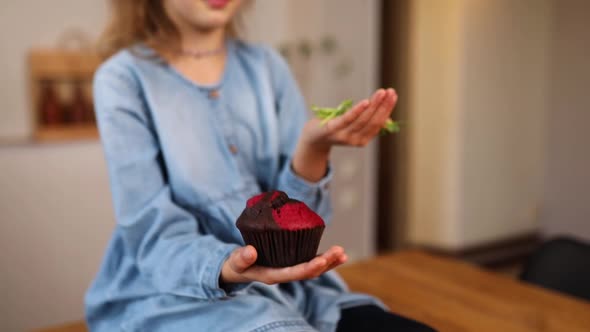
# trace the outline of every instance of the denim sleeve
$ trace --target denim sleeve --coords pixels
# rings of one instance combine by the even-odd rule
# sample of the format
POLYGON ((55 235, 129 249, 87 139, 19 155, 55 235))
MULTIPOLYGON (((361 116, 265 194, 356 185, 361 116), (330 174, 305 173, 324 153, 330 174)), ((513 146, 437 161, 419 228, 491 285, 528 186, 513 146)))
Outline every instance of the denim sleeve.
POLYGON ((96 74, 94 84, 94 95, 97 118, 107 163, 117 222, 125 244, 121 259, 130 259, 136 263, 141 275, 145 276, 160 292, 203 299, 223 297, 227 293, 219 286, 219 278, 222 265, 236 245, 224 243, 213 236, 200 233, 197 219, 174 202, 166 176, 162 153, 138 82, 130 68, 103 67, 96 74))
POLYGON ((320 181, 312 183, 298 176, 293 170, 291 160, 304 125, 307 119, 307 108, 303 97, 300 92, 296 82, 287 64, 281 56, 272 49, 268 49, 268 56, 272 73, 280 132, 281 168, 278 181, 278 188, 286 192, 289 196, 304 202, 324 219, 327 223, 331 220, 332 210, 329 192, 329 184, 334 174, 329 166, 325 175, 320 181))

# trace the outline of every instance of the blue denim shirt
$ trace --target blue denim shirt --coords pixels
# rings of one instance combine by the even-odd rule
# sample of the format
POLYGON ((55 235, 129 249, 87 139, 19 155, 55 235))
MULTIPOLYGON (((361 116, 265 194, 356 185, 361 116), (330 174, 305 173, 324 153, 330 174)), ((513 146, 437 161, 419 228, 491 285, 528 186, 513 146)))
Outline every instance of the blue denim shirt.
POLYGON ((295 175, 290 166, 290 159, 306 118, 305 103, 285 62, 271 49, 230 40, 227 43, 228 57, 221 82, 212 86, 197 85, 187 79, 145 47, 121 51, 103 64, 95 74, 94 87, 95 108, 108 167, 117 223, 100 270, 85 298, 87 321, 94 331, 333 331, 342 307, 376 302, 367 296, 349 293, 335 273, 331 272, 312 280, 270 286, 260 283, 237 284, 228 289, 219 288, 220 268, 232 250, 244 244, 235 223, 248 198, 262 191, 278 189, 306 203, 326 220, 330 220, 330 205, 328 189, 331 173, 317 183, 310 183, 295 175))

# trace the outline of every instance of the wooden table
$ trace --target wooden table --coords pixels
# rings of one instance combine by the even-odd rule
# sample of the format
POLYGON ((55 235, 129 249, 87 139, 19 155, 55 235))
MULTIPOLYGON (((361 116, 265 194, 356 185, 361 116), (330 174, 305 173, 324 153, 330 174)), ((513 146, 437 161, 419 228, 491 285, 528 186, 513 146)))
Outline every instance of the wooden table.
POLYGON ((344 266, 338 269, 352 290, 372 294, 378 297, 396 313, 424 322, 442 332, 462 332, 467 331, 488 332, 516 332, 549 331, 590 332, 590 303, 517 281, 504 276, 489 272, 468 264, 447 258, 438 257, 419 251, 405 251, 344 266))

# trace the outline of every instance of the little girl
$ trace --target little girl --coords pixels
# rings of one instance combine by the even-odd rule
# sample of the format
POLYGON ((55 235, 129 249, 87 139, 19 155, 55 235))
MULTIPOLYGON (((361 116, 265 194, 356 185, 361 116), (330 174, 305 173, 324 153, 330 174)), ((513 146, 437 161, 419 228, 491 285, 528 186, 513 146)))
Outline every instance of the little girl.
POLYGON ((336 246, 306 263, 286 268, 267 268, 254 265, 258 254, 252 246, 245 246, 234 223, 248 198, 260 192, 277 189, 306 203, 326 220, 330 219, 328 184, 332 175, 328 160, 333 145, 363 146, 376 136, 398 100, 395 91, 380 89, 342 116, 321 127, 317 120, 306 121, 306 106, 286 63, 271 49, 242 42, 235 38, 233 20, 242 0, 112 0, 113 20, 103 36, 103 51, 110 57, 97 71, 94 83, 95 107, 109 172, 117 223, 100 270, 86 296, 87 322, 93 331, 333 331, 381 330, 431 331, 422 325, 387 312, 377 300, 365 295, 349 293, 335 273, 329 271, 348 260, 342 248, 336 246))

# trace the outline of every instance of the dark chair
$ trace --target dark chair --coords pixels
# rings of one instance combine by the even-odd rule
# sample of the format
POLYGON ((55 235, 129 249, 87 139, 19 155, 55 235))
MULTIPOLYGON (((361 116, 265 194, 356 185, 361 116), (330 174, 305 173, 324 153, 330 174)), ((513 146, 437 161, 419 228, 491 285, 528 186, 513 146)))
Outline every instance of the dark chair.
POLYGON ((568 237, 560 237, 544 243, 534 252, 528 260, 520 277, 521 280, 535 284, 547 288, 562 292, 585 300, 590 301, 590 244, 579 240, 568 237))

